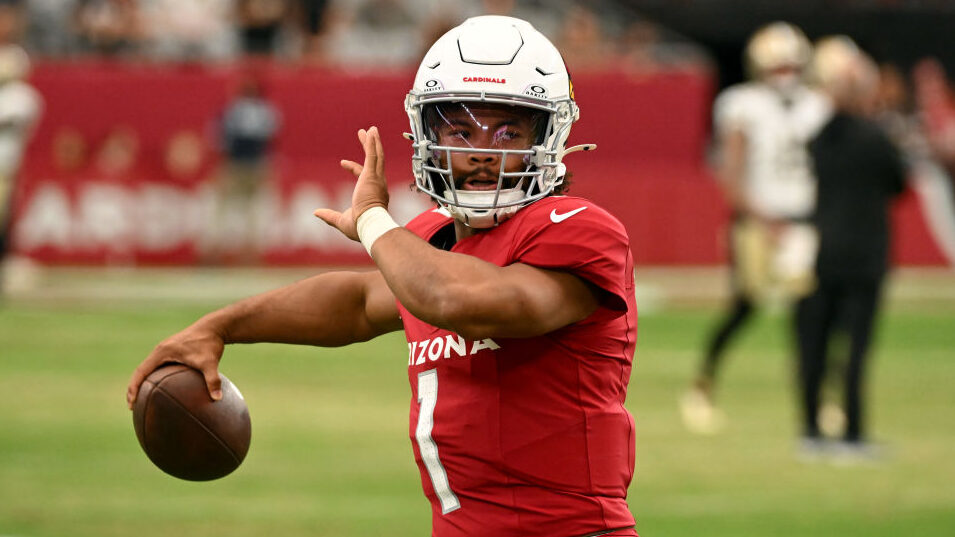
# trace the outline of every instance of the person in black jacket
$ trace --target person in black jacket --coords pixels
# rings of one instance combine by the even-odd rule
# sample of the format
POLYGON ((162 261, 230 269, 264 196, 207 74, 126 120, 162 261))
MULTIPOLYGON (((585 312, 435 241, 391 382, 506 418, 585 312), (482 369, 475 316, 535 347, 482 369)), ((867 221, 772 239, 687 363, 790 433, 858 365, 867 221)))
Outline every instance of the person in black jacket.
POLYGON ((824 39, 817 45, 814 65, 819 83, 833 101, 835 113, 809 146, 817 182, 817 203, 812 219, 819 234, 819 248, 816 266, 817 290, 799 303, 796 317, 800 362, 800 379, 803 420, 803 450, 817 453, 828 445, 821 434, 818 421, 820 392, 831 340, 835 332, 845 330, 848 336, 848 359, 845 372, 845 429, 843 438, 834 446, 839 454, 867 456, 873 452, 864 427, 864 382, 867 358, 882 286, 888 267, 890 229, 888 212, 892 198, 903 191, 906 171, 900 154, 877 124, 865 117, 878 76, 874 63, 846 37, 824 39))
POLYGON ((726 417, 716 403, 717 384, 731 346, 741 335, 758 310, 776 305, 788 308, 808 292, 811 284, 815 235, 807 221, 814 199, 814 180, 811 176, 807 144, 827 120, 831 112, 828 100, 822 93, 806 84, 804 75, 811 57, 811 44, 800 29, 788 23, 776 22, 759 29, 750 40, 745 55, 750 80, 727 88, 719 94, 713 104, 714 139, 717 150, 714 169, 733 214, 728 239, 730 257, 731 295, 724 311, 708 336, 690 388, 679 400, 681 416, 688 431, 701 434, 714 434, 723 429, 726 417))

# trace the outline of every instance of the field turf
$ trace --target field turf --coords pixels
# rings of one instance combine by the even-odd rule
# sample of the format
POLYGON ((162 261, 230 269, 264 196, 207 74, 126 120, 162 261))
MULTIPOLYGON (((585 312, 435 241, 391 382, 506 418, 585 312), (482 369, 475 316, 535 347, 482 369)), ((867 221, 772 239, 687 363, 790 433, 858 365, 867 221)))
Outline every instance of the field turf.
MULTIPOLYGON (((177 481, 154 468, 139 448, 123 398, 128 375, 155 343, 216 305, 213 301, 140 300, 64 302, 15 300, 0 306, 0 536, 32 537, 351 536, 425 536, 430 531, 429 508, 422 494, 407 435, 408 392, 405 345, 401 333, 342 349, 318 349, 276 345, 251 345, 228 348, 221 370, 241 388, 252 414, 253 438, 249 456, 236 474, 212 483, 177 481)), ((735 348, 724 375, 719 398, 730 419, 728 430, 712 438, 689 435, 679 423, 676 400, 686 386, 704 335, 714 321, 715 306, 708 302, 643 312, 628 405, 637 424, 637 468, 629 499, 642 537, 755 536, 950 536, 955 529, 955 304, 940 300, 925 306, 909 303, 886 309, 873 356, 870 388, 874 437, 886 445, 884 462, 848 466, 799 462, 795 456, 795 409, 785 316, 762 315, 735 348)))

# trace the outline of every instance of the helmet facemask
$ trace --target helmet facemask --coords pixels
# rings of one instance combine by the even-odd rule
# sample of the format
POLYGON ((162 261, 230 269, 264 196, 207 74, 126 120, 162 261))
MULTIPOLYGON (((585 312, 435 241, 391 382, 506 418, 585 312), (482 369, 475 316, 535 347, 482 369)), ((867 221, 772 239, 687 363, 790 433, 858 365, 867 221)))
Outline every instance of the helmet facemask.
POLYGON ((558 118, 570 116, 569 112, 560 114, 546 106, 528 106, 523 103, 480 100, 441 100, 419 102, 413 115, 415 150, 413 165, 418 189, 428 194, 443 208, 470 227, 487 228, 498 224, 526 205, 550 194, 563 180, 564 168, 560 161, 563 151, 549 142, 565 139, 571 121, 560 122, 558 118))
POLYGON ((776 22, 763 27, 754 34, 747 45, 745 55, 747 71, 750 77, 764 82, 770 87, 784 96, 790 96, 798 88, 802 81, 804 69, 808 63, 811 55, 811 44, 800 29, 788 23, 776 22))
POLYGON ((797 65, 791 66, 787 65, 774 68, 763 75, 762 80, 771 88, 784 97, 791 97, 801 85, 803 77, 802 72, 802 67, 797 65))
POLYGON ((404 103, 412 131, 407 136, 413 143, 412 165, 417 188, 431 196, 437 204, 459 221, 473 228, 489 228, 499 224, 522 208, 553 193, 563 182, 566 169, 561 159, 573 151, 595 149, 593 144, 565 147, 572 125, 579 117, 572 84, 561 55, 551 42, 526 21, 506 16, 480 16, 468 19, 439 38, 425 55, 404 103), (453 128, 465 126, 476 136, 464 139, 453 128), (510 132, 514 125, 522 126, 523 132, 510 132))

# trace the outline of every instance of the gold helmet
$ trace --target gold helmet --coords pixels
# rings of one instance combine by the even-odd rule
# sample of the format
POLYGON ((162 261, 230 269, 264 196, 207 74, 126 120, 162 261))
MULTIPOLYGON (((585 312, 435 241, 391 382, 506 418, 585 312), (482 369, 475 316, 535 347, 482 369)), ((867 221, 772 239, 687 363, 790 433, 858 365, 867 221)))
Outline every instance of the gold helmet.
POLYGON ((791 69, 801 72, 809 63, 811 55, 811 45, 804 33, 797 26, 784 22, 775 22, 761 28, 753 34, 746 48, 745 55, 746 65, 749 76, 754 79, 762 79, 774 71, 781 69, 791 69))
POLYGON ((18 45, 12 44, 0 45, 0 83, 5 83, 11 81, 20 80, 26 77, 30 70, 30 61, 28 56, 24 49, 18 45))

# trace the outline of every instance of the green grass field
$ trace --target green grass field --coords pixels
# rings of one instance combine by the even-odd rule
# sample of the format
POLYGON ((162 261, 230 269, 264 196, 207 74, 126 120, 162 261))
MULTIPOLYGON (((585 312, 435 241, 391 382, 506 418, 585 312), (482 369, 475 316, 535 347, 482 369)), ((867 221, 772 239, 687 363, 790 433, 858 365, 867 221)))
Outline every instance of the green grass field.
MULTIPOLYGON (((248 458, 236 474, 212 483, 190 483, 170 478, 152 466, 138 446, 123 398, 128 375, 156 342, 216 305, 214 301, 128 300, 116 301, 13 300, 0 308, 0 536, 32 537, 351 536, 425 536, 430 530, 429 514, 407 437, 408 394, 405 347, 401 333, 343 349, 330 350, 274 345, 254 345, 229 348, 221 370, 243 390, 253 418, 253 442, 248 458)), ((876 438, 885 442, 890 452, 884 463, 849 466, 800 463, 795 456, 795 410, 785 317, 761 316, 736 347, 723 377, 721 401, 731 421, 727 430, 715 437, 692 437, 679 423, 676 402, 693 369, 701 342, 716 314, 711 301, 643 313, 628 405, 637 423, 637 468, 629 499, 643 537, 718 536, 949 536, 955 529, 955 304, 941 302, 890 304, 883 317, 871 369, 871 420, 876 438)))

